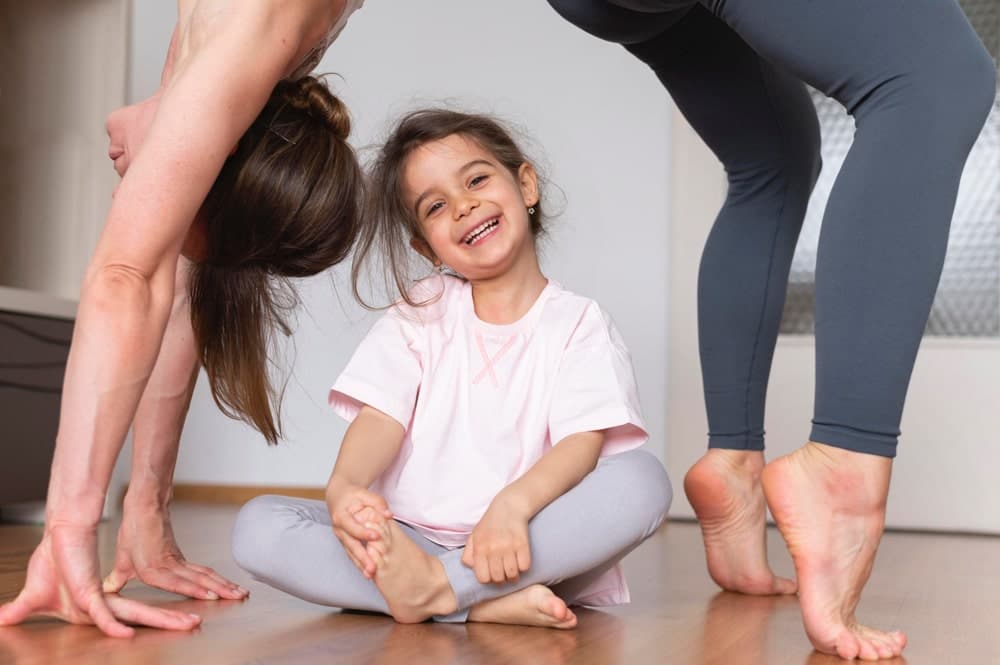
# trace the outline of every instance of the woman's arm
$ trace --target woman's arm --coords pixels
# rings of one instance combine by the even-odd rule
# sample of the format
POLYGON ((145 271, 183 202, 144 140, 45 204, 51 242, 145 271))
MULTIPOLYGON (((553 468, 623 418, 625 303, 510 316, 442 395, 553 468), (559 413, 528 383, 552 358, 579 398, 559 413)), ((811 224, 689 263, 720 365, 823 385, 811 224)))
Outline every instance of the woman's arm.
POLYGON ((140 512, 166 512, 172 493, 172 483, 181 433, 196 380, 199 366, 194 335, 191 325, 189 283, 190 261, 182 257, 178 263, 173 304, 158 358, 138 406, 133 427, 133 456, 130 483, 125 499, 125 509, 140 512))
POLYGON ((135 155, 114 199, 99 243, 85 275, 63 390, 63 398, 48 499, 45 535, 31 562, 25 588, 15 601, 0 609, 0 623, 16 623, 35 613, 45 612, 76 622, 94 622, 107 634, 127 637, 134 632, 118 619, 173 628, 190 628, 196 623, 165 619, 171 612, 139 605, 140 610, 104 598, 100 589, 95 536, 111 471, 157 358, 173 302, 175 268, 189 226, 229 152, 263 106, 273 86, 287 70, 310 28, 305 10, 316 3, 244 3, 199 46, 178 52, 171 81, 161 90, 160 105, 140 151, 135 155))
POLYGON ((173 80, 161 92, 160 104, 144 142, 117 190, 100 242, 85 277, 75 334, 68 361, 63 401, 48 513, 57 522, 68 517, 75 523, 93 525, 98 521, 110 472, 158 353, 173 301, 176 263, 189 226, 232 147, 256 116, 297 47, 298 28, 243 15, 241 21, 216 32, 212 41, 176 60, 173 80))
POLYGON ((188 562, 183 556, 173 534, 170 518, 169 505, 180 438, 197 376, 199 364, 190 315, 189 279, 191 263, 183 257, 178 264, 173 305, 158 358, 140 401, 133 426, 133 456, 130 483, 125 499, 122 522, 119 530, 114 568, 104 581, 104 592, 118 592, 130 579, 137 578, 149 585, 194 598, 213 599, 242 599, 247 593, 211 569, 188 562))
POLYGON ((468 539, 462 558, 464 564, 474 569, 480 583, 500 583, 516 580, 521 572, 529 570, 531 563, 527 524, 540 510, 575 486, 596 467, 604 441, 604 432, 583 432, 568 436, 555 446, 518 479, 506 487, 496 496, 468 539))

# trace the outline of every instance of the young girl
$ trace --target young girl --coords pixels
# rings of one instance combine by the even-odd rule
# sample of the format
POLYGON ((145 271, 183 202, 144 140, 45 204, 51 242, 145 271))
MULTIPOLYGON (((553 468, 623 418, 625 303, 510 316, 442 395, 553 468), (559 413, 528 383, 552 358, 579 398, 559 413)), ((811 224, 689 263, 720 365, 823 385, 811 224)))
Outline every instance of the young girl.
POLYGON ((254 499, 242 509, 234 530, 235 559, 257 579, 310 601, 339 607, 390 613, 397 621, 486 621, 571 628, 577 623, 569 605, 613 605, 630 599, 618 562, 662 523, 672 495, 668 478, 655 456, 635 450, 647 440, 628 351, 606 313, 594 302, 565 290, 541 273, 534 240, 542 230, 539 183, 535 170, 503 128, 489 118, 441 110, 422 110, 406 116, 384 146, 373 170, 371 188, 373 226, 364 232, 354 276, 378 245, 402 298, 374 326, 332 388, 332 407, 350 422, 323 502, 271 496, 254 499), (409 287, 406 276, 409 246, 438 268, 440 274, 409 287))

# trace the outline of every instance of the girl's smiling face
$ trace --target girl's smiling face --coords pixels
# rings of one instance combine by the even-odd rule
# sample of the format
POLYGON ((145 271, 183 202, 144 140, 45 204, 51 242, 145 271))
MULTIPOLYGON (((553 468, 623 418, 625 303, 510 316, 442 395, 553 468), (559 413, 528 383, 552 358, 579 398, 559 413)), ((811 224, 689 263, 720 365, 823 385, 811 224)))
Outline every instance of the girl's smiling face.
POLYGON ((519 267, 537 266, 534 240, 527 208, 538 203, 538 182, 534 169, 527 163, 521 165, 516 174, 511 173, 495 157, 476 142, 458 134, 454 134, 418 147, 407 158, 403 172, 405 203, 418 222, 423 237, 413 239, 414 248, 436 264, 445 264, 470 281, 495 279, 519 267))

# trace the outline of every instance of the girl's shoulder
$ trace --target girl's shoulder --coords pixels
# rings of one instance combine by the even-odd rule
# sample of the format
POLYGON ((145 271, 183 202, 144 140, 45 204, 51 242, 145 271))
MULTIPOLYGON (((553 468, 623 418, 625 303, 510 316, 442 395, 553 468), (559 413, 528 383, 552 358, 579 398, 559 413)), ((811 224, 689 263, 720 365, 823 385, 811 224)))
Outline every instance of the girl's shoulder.
POLYGON ((389 315, 401 318, 419 327, 440 321, 457 312, 460 300, 468 286, 463 280, 447 275, 432 275, 417 282, 406 292, 410 302, 400 299, 390 308, 389 315))
POLYGON ((552 281, 553 290, 547 305, 549 319, 560 321, 562 326, 568 326, 571 340, 576 343, 607 343, 616 347, 624 347, 624 343, 611 315, 597 300, 566 289, 552 281))

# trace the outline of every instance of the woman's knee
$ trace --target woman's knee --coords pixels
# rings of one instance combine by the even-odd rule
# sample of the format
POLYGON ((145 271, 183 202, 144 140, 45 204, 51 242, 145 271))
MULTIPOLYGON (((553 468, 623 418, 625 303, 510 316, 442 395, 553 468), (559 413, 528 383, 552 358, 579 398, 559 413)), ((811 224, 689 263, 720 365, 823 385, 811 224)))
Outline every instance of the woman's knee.
POLYGON ((995 103, 997 94, 997 74, 995 62, 977 38, 962 40, 956 38, 941 54, 936 53, 907 61, 904 70, 894 75, 886 75, 884 81, 866 97, 854 111, 860 125, 872 118, 882 117, 879 131, 892 130, 903 132, 908 139, 926 145, 928 157, 947 154, 957 149, 962 160, 974 143, 995 103))
POLYGON ((918 72, 919 82, 918 89, 934 99, 934 125, 924 128, 929 132, 936 133, 943 130, 971 149, 995 103, 997 94, 997 74, 995 62, 979 40, 970 40, 963 45, 957 45, 949 56, 926 73, 918 72))

